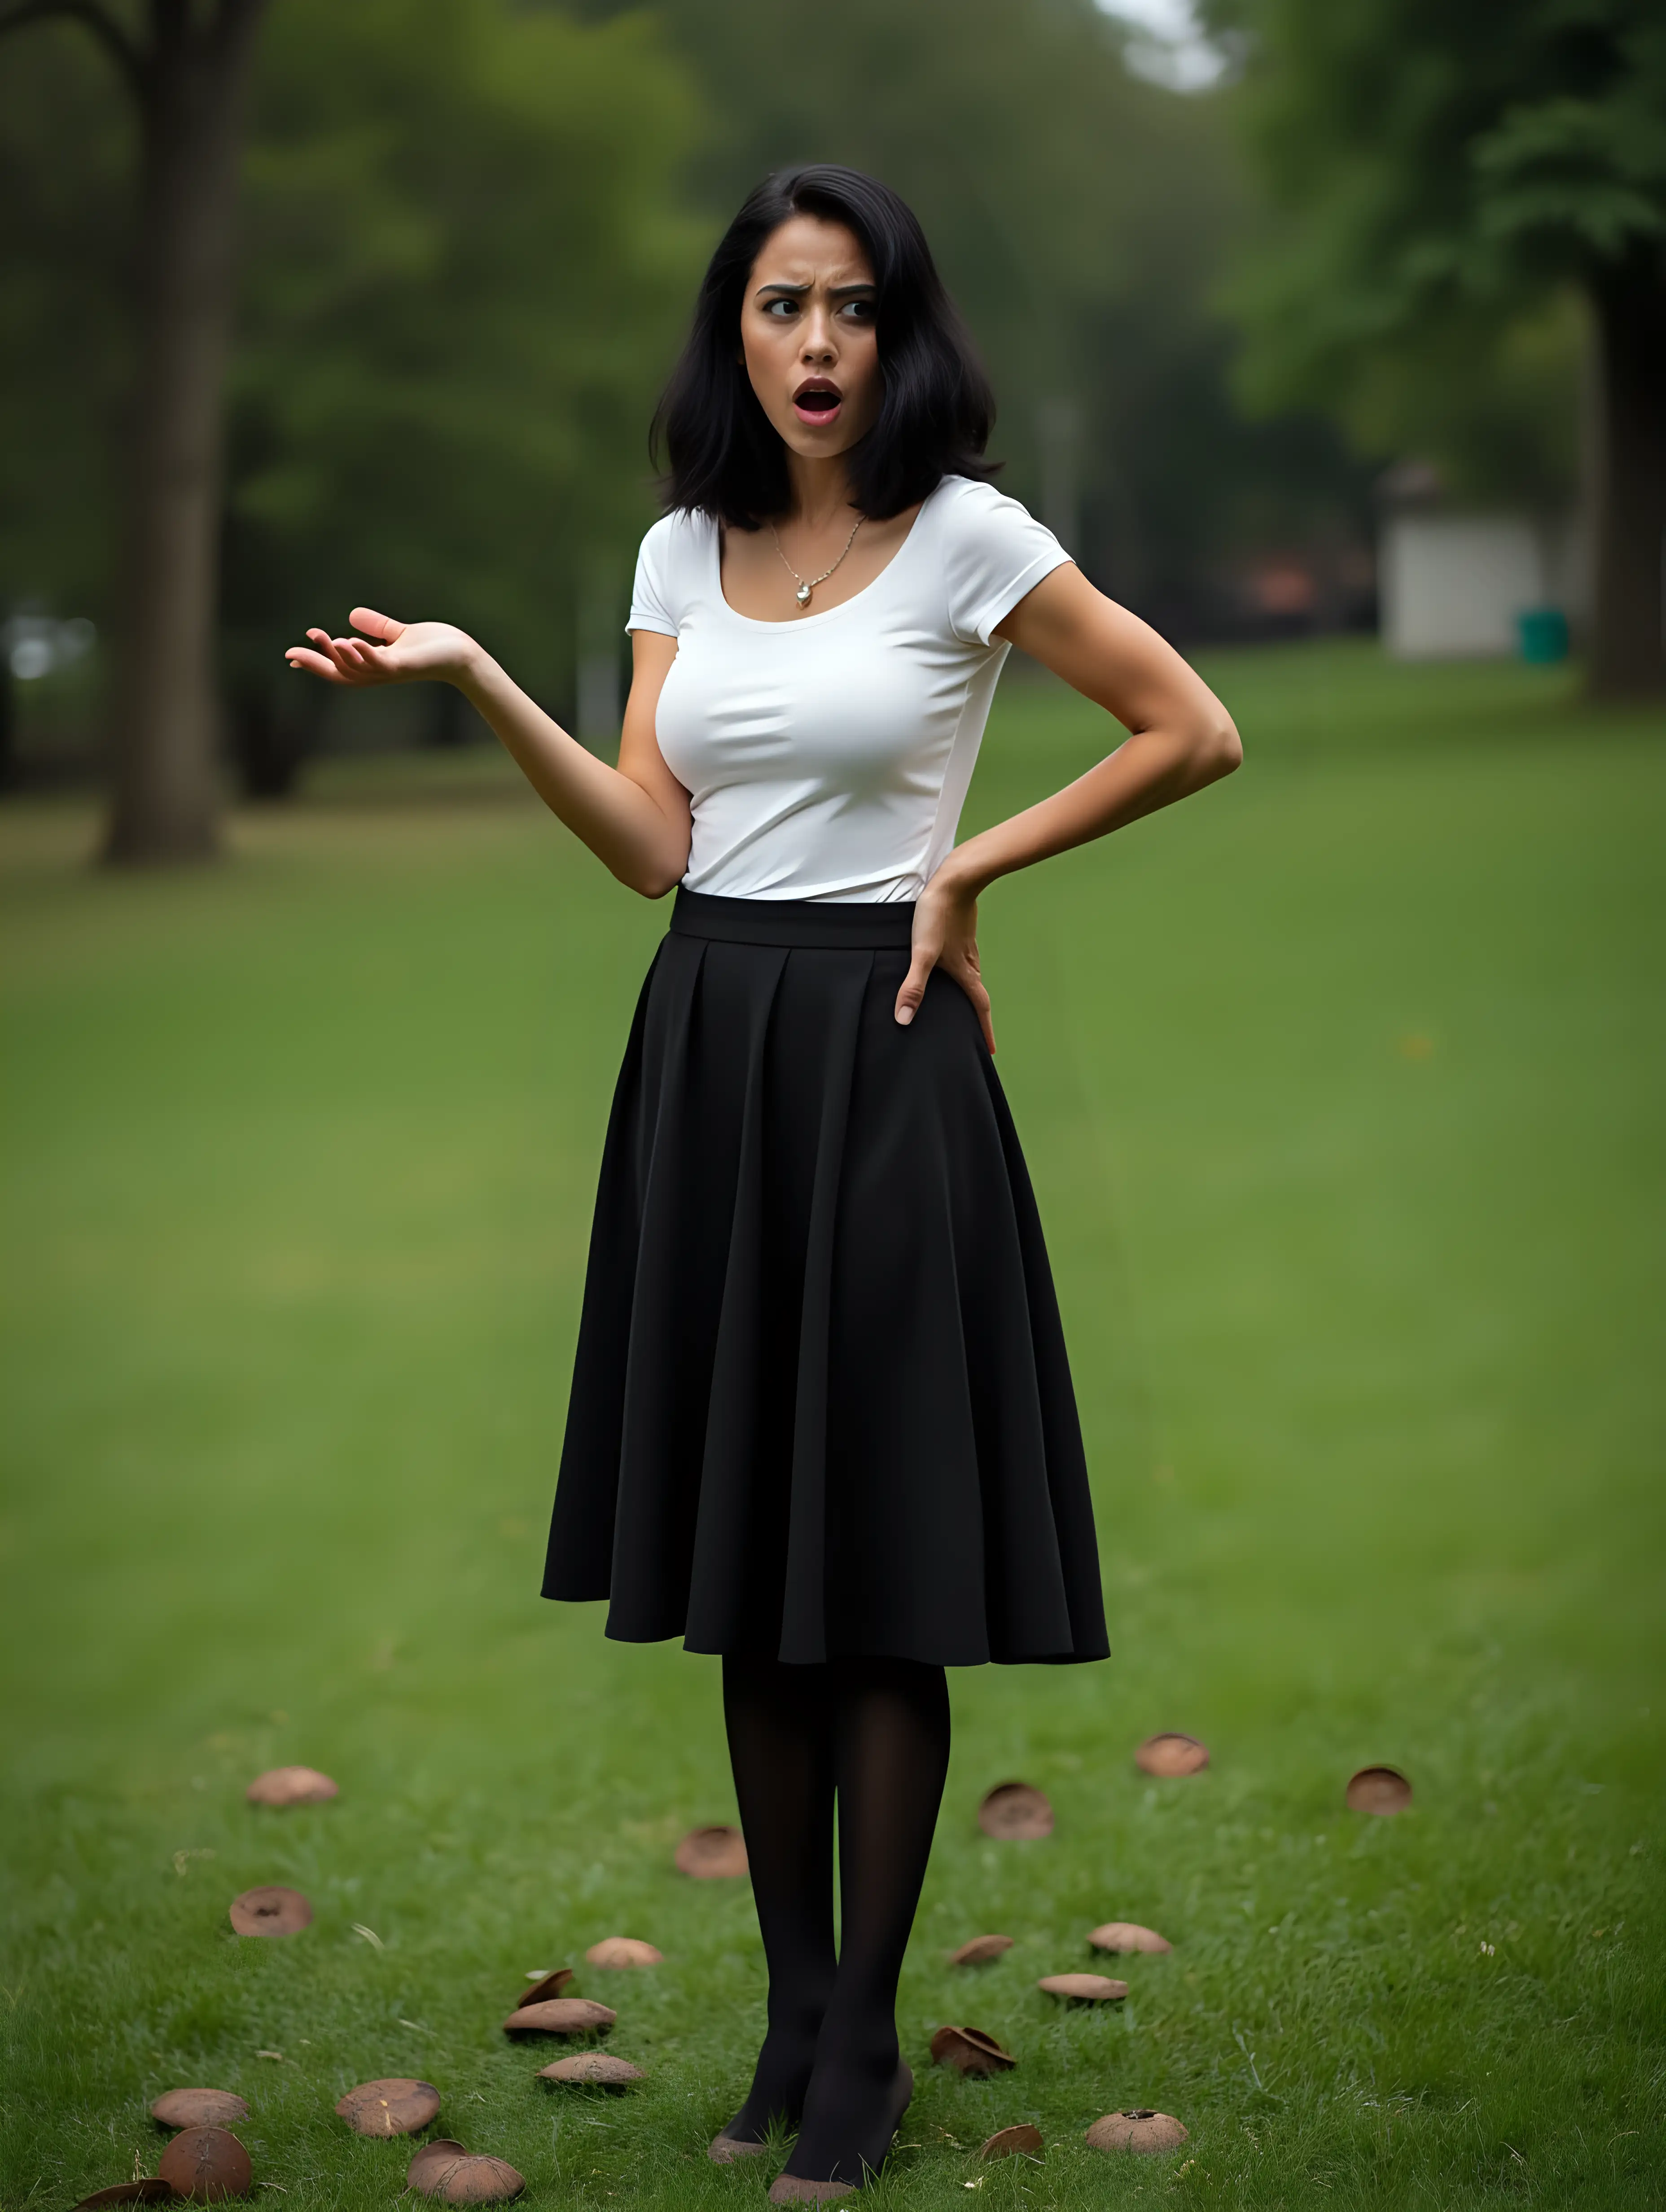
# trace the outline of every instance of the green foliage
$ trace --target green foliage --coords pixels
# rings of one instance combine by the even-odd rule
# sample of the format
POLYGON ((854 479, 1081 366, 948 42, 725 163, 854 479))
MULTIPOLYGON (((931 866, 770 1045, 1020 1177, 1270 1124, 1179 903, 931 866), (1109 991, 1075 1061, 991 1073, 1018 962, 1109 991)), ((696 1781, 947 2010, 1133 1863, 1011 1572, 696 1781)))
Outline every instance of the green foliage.
POLYGON ((694 174, 714 222, 724 221, 769 169, 806 161, 840 161, 875 173, 909 199, 989 364, 1002 407, 993 449, 1006 461, 1003 486, 1041 511, 1050 509, 1046 426, 1061 407, 1076 420, 1064 465, 1082 515, 1077 545, 1097 578, 1141 606, 1196 623, 1204 578, 1234 551, 1360 521, 1364 481, 1324 422, 1247 426, 1228 392, 1230 337, 1213 297, 1255 218, 1256 201, 1220 99, 1182 97, 1132 76, 1122 64, 1123 29, 1088 0, 851 0, 814 21, 775 0, 666 0, 661 14, 714 119, 694 174))
MULTIPOLYGON (((1363 476, 1320 417, 1247 425, 1229 393, 1230 336, 1213 299, 1256 216, 1222 100, 1179 98, 1127 74, 1119 27, 1086 0, 854 0, 818 23, 807 67, 803 18, 775 0, 671 0, 657 12, 496 0, 278 0, 269 15, 255 69, 243 213, 243 276, 233 377, 222 605, 228 671, 242 708, 284 680, 278 653, 303 621, 342 622, 354 600, 443 611, 480 632, 542 696, 569 699, 575 606, 589 576, 621 600, 632 541, 653 512, 644 429, 708 246, 745 191, 770 166, 812 157, 847 160, 885 175, 915 203, 996 376, 1009 489, 1061 520, 1097 576, 1160 617, 1197 625, 1208 574, 1238 550, 1360 527, 1363 476)), ((28 432, 0 458, 0 583, 107 614, 112 469, 126 356, 123 307, 134 137, 125 89, 85 32, 67 23, 9 40, 0 100, 7 356, 0 397, 28 432)))
POLYGON ((1475 487, 1541 490, 1566 484, 1579 342, 1571 313, 1554 302, 1605 264, 1666 244, 1666 27, 1651 0, 1500 0, 1479 7, 1436 0, 1213 0, 1211 20, 1243 39, 1250 62, 1241 97, 1250 135, 1282 216, 1231 288, 1249 337, 1241 387, 1261 407, 1308 404, 1337 407, 1364 441, 1421 442, 1475 487), (1509 434, 1491 420, 1501 404, 1509 434))
POLYGON ((122 312, 136 134, 110 65, 75 25, 52 24, 7 40, 0 53, 0 607, 12 595, 40 595, 64 613, 106 609, 112 528, 112 466, 116 414, 131 356, 122 312))
POLYGON ((227 614, 234 653, 282 675, 278 654, 305 620, 343 626, 355 602, 454 620, 474 631, 544 696, 565 690, 572 658, 575 600, 598 563, 615 577, 652 511, 644 428, 699 266, 698 239, 677 212, 673 179, 698 123, 690 88, 646 17, 589 26, 489 0, 286 0, 275 12, 258 66, 246 176, 246 276, 234 386, 227 614))
MULTIPOLYGON (((1094 1475, 1115 1656, 1104 1667, 959 1670, 951 1785, 902 2001, 920 2096, 873 2211, 1097 2212, 1116 2206, 1635 2212, 1665 2188, 1659 1438, 1663 1048, 1662 717, 1572 711, 1566 672, 1385 665, 1369 647, 1222 657, 1205 665, 1246 734, 1246 771, 1198 801, 996 887, 983 915, 1003 1073, 1046 1219, 1094 1475), (1110 1916, 1162 1928, 1175 1953, 1129 1961, 1122 2012, 1057 2009, 1033 1990, 1110 1916), (1177 2158, 1096 2160, 1079 2135, 1098 2112, 1146 2101, 1180 2114, 1193 2138, 1177 2158), (994 1846, 972 1825, 980 1792, 1018 1774, 1049 1792, 1059 1826, 1045 1844, 994 1846), (1018 2050, 1017 2072, 980 2084, 923 2063, 930 2029, 969 2016, 1018 2050), (1206 1775, 1157 1787, 1128 1757, 1147 1730, 1178 1725, 1211 1743, 1206 1775), (1414 1809, 1370 1823, 1340 1803, 1352 1767, 1385 1758, 1411 1773, 1414 1809), (1025 2117, 1043 2125, 1045 2162, 977 2166, 982 2136, 1025 2117), (1018 1946, 987 1972, 951 1972, 950 1945, 994 1928, 1018 1946)), ((737 2101, 762 2021, 763 1962, 745 1886, 684 1881, 668 1863, 681 1827, 733 1815, 713 1661, 605 1642, 597 1613, 535 1596, 606 1107, 636 988, 666 915, 623 893, 486 750, 455 759, 326 764, 295 810, 236 821, 237 869, 114 881, 79 868, 87 812, 19 802, 0 815, 6 927, 29 952, 4 973, 6 1559, 0 2202, 61 2208, 159 2154, 148 2100, 184 2081, 243 2092, 260 2197, 311 2212, 388 2212, 408 2147, 350 2139, 331 2109, 351 2081, 410 2072, 441 2087, 443 2127, 522 2168, 532 2210, 719 2212, 762 2202, 763 2176, 711 2167, 703 2144, 737 2101), (650 2070, 629 2098, 547 2090, 499 2027, 521 1978, 617 1931, 658 1942, 663 1968, 586 1983, 621 2012, 612 2045, 650 2070), (318 1917, 291 1942, 238 1942, 224 1921, 231 1894, 266 1880, 307 1891, 318 1917), (254 1771, 295 1759, 338 1776, 337 1804, 281 1815, 242 1802, 254 1771)), ((1099 752, 1106 720, 1070 694, 1029 691, 999 707, 970 810, 979 823, 1055 789, 1099 752)))

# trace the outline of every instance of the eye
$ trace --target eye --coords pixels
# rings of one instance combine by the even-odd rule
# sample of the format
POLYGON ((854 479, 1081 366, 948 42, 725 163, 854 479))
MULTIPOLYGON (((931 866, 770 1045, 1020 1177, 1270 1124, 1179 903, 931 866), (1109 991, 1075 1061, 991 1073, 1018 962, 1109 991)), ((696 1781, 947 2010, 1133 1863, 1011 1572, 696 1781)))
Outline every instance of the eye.
POLYGON ((863 324, 872 324, 875 319, 875 301, 870 298, 854 300, 846 302, 841 312, 850 319, 863 324))
POLYGON ((778 295, 765 302, 763 310, 765 316, 782 319, 787 319, 797 314, 799 302, 789 297, 778 295))

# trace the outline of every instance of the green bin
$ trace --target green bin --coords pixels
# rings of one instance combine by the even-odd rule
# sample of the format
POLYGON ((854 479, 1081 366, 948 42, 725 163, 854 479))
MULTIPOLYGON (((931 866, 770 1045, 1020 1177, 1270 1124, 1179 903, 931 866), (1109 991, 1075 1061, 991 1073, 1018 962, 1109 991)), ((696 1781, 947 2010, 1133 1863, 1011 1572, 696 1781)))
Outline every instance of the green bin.
POLYGON ((1553 605, 1526 609, 1517 617, 1520 655, 1524 661, 1535 664, 1553 664, 1566 659, 1569 649, 1568 623, 1564 611, 1553 605))

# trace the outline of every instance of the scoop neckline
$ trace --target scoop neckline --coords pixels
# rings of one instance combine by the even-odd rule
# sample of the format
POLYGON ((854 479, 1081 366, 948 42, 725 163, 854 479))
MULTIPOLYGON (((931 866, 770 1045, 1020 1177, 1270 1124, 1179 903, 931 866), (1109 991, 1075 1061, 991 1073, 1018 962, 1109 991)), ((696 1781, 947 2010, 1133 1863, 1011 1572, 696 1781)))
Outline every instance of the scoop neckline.
POLYGON ((881 570, 861 589, 836 606, 800 617, 773 620, 744 615, 727 600, 721 579, 721 529, 715 518, 710 519, 709 556, 717 603, 727 617, 751 629, 787 632, 800 630, 831 621, 869 597, 892 574, 913 544, 927 508, 952 479, 945 474, 922 501, 905 537, 881 570))

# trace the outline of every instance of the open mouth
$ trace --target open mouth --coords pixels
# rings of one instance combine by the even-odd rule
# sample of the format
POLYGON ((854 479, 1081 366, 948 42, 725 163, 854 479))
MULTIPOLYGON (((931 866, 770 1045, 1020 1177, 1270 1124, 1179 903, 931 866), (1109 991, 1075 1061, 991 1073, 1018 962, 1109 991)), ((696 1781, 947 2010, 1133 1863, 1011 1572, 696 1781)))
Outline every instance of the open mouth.
POLYGON ((811 425, 825 426, 836 418, 842 404, 842 395, 836 386, 824 380, 812 380, 800 386, 793 396, 793 407, 800 418, 811 425))

